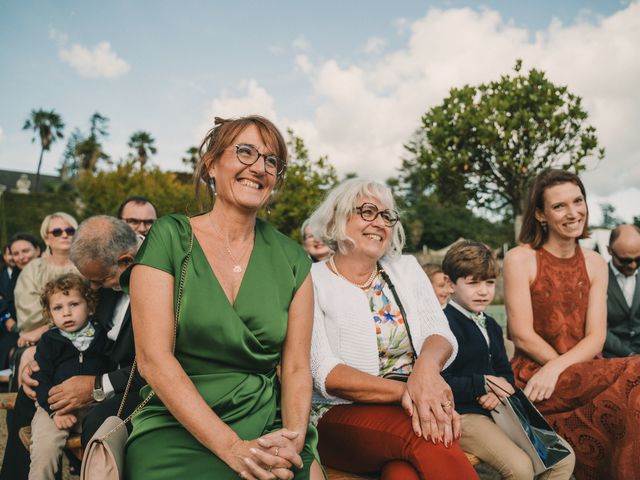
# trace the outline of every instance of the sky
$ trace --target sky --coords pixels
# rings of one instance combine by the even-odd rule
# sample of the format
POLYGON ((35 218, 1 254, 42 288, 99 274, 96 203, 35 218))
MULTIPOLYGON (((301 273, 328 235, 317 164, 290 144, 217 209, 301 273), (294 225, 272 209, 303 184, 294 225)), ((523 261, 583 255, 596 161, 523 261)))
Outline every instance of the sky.
MULTIPOLYGON (((291 128, 304 139, 313 158, 325 154, 342 175, 349 172, 380 180, 395 176, 404 154, 403 145, 420 124, 421 115, 444 99, 451 88, 491 81, 511 72, 517 58, 523 59, 523 69, 542 68, 550 80, 579 95, 606 153, 603 162, 588 161, 584 177, 593 219, 599 218, 599 203, 610 202, 625 221, 640 213, 640 47, 640 1, 574 0, 496 0, 480 2, 457 0, 246 1, 216 2, 203 0, 159 1, 0 0, 0 169, 36 171, 40 145, 22 127, 32 109, 54 109, 62 116, 67 136, 76 128, 86 132, 90 116, 97 111, 110 119, 106 150, 116 161, 128 154, 127 140, 137 129, 151 132, 159 149, 152 162, 165 169, 184 170, 180 160, 190 146, 197 145, 216 117, 256 113, 268 116, 282 129, 291 128)), ((67 139, 63 139, 45 154, 42 172, 55 174, 67 139)))

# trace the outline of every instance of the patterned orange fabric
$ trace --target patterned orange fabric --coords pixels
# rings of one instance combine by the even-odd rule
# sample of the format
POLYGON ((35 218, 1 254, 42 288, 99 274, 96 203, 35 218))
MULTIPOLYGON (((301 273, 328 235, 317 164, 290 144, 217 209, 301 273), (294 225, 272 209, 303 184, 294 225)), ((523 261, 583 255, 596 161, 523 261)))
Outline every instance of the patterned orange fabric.
MULTIPOLYGON (((622 358, 618 359, 597 359, 572 365, 561 374, 552 397, 536 405, 557 432, 571 444, 576 454, 576 468, 574 474, 577 480, 621 480, 640 479, 640 358, 622 358)), ((542 248, 537 251, 537 277, 530 287, 535 331, 562 355, 579 342, 584 334, 590 284, 582 251, 578 248, 572 258, 558 258, 542 248)), ((521 389, 541 366, 522 352, 517 349, 512 364, 517 384, 521 389)))

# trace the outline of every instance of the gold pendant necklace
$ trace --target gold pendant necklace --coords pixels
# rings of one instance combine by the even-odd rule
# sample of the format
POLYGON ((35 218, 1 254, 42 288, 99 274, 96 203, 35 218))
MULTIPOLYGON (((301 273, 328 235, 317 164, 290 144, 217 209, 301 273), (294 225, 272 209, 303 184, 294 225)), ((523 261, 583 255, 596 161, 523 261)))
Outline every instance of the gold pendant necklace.
POLYGON ((249 248, 251 242, 249 241, 247 246, 237 261, 231 251, 228 239, 228 236, 222 237, 221 233, 219 233, 211 217, 211 212, 207 216, 213 228, 214 232, 216 232, 221 239, 225 241, 225 248, 228 254, 232 261, 233 265, 233 269, 232 269, 234 273, 240 273, 243 271, 242 267, 240 263, 244 258, 249 248))
POLYGON ((362 289, 369 288, 378 273, 378 268, 377 264, 368 278, 363 284, 359 284, 350 280, 341 274, 338 270, 336 266, 334 260, 333 256, 329 259, 329 263, 332 269, 339 277, 356 286, 362 289))

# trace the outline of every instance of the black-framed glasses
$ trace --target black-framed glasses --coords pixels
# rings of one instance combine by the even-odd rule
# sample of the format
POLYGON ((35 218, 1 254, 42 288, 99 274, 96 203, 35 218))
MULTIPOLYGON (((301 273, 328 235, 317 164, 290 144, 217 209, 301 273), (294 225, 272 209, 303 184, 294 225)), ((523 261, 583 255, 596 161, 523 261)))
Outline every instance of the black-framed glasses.
POLYGON ((614 248, 610 248, 609 250, 611 254, 620 264, 625 265, 630 265, 631 263, 635 263, 635 264, 640 266, 640 257, 633 258, 629 257, 621 257, 612 249, 614 248))
POLYGON ((379 216, 381 217, 385 226, 392 227, 399 221, 399 214, 394 210, 387 209, 383 210, 379 210, 377 206, 371 203, 364 203, 355 209, 364 221, 372 222, 379 216))
POLYGON ((71 237, 75 234, 76 230, 74 227, 67 227, 63 229, 61 228, 55 228, 47 232, 50 234, 55 237, 61 237, 65 232, 67 236, 71 237))
POLYGON ((284 160, 273 154, 263 154, 258 151, 256 147, 250 144, 235 144, 237 159, 243 164, 249 166, 255 164, 262 156, 264 159, 265 172, 274 176, 281 176, 284 172, 286 165, 284 160))
POLYGON ((128 218, 124 218, 123 221, 132 227, 136 228, 137 227, 141 224, 142 224, 146 227, 151 227, 152 225, 155 221, 155 219, 146 219, 128 218))

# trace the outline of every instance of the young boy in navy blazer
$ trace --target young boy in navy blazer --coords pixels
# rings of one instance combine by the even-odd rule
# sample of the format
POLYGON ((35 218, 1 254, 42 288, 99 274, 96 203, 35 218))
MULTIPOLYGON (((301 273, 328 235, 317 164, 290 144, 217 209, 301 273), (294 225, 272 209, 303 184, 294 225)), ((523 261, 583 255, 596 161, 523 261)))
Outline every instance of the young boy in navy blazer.
MULTIPOLYGON (((473 454, 496 469, 504 479, 530 480, 534 478, 533 465, 528 455, 513 442, 493 421, 490 412, 499 405, 500 399, 486 386, 489 380, 508 392, 514 393, 514 377, 504 345, 502 329, 494 319, 484 313, 494 298, 496 282, 500 269, 493 251, 482 243, 464 240, 453 245, 446 254, 442 266, 444 273, 448 275, 453 285, 453 292, 449 303, 444 310, 451 329, 458 341, 459 349, 456 359, 442 374, 452 388, 456 410, 461 416, 462 430, 460 444, 465 451, 473 454)), ((537 478, 549 480, 570 479, 576 458, 573 453, 537 478)), ((509 396, 498 388, 493 388, 503 398, 509 396)))

